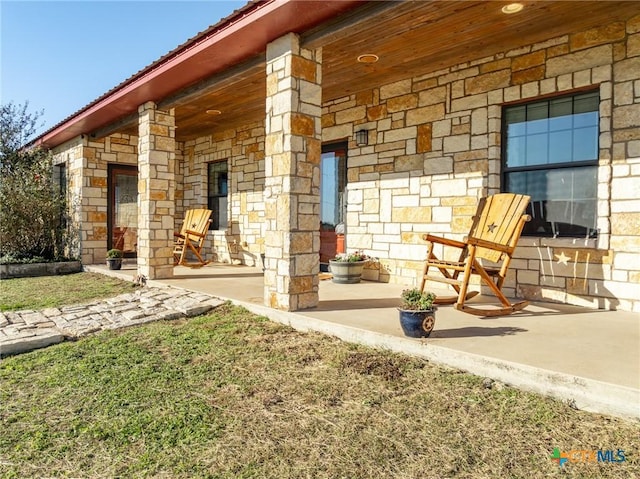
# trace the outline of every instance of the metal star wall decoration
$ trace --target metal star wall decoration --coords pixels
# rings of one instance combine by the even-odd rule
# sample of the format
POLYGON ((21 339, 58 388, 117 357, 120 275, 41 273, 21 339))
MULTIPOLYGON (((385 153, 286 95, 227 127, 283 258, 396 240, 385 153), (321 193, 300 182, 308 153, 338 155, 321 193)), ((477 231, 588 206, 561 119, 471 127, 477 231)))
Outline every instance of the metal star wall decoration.
POLYGON ((554 255, 557 259, 558 260, 557 263, 560 264, 568 265, 568 262, 571 258, 565 254, 563 250, 560 254, 554 254, 554 255))

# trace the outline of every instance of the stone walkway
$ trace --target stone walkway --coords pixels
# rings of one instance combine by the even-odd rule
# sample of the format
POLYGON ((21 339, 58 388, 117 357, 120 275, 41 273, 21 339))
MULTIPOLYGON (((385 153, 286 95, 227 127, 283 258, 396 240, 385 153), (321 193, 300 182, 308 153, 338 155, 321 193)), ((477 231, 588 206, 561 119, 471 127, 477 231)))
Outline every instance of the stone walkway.
POLYGON ((62 342, 67 339, 73 340, 102 330, 122 328, 157 321, 196 316, 204 313, 222 304, 223 301, 207 294, 172 288, 143 287, 132 293, 88 303, 47 309, 38 311, 28 310, 0 313, 0 357, 16 354, 62 342))

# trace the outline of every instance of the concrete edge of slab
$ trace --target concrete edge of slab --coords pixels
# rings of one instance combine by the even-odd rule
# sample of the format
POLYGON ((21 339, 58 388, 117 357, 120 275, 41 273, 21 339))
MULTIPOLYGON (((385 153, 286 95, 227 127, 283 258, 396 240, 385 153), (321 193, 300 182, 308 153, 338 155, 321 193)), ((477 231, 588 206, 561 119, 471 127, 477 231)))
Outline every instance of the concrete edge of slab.
POLYGON ((640 420, 640 390, 568 374, 543 369, 430 344, 427 340, 420 340, 391 336, 379 333, 320 320, 306 316, 301 312, 294 313, 276 310, 265 306, 229 299, 233 303, 243 307, 256 314, 264 316, 274 321, 290 326, 299 331, 314 331, 333 336, 345 341, 420 357, 437 364, 455 368, 478 376, 490 378, 520 389, 565 401, 581 410, 614 416, 629 420, 640 420))

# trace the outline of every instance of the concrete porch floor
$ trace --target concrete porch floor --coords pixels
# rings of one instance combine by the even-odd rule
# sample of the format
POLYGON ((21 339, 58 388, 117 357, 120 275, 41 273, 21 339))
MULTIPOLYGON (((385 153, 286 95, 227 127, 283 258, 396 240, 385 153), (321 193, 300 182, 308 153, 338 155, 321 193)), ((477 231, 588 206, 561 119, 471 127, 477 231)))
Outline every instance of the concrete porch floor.
MULTIPOLYGON (((176 266, 173 279, 148 282, 155 286, 170 286, 206 293, 222 299, 227 299, 256 313, 305 331, 318 331, 348 341, 423 357, 433 362, 506 383, 512 386, 569 401, 580 409, 640 420, 640 314, 630 312, 595 310, 552 303, 534 302, 523 311, 509 316, 495 317, 479 317, 457 311, 451 306, 440 306, 437 311, 435 329, 428 339, 412 339, 404 336, 399 324, 397 308, 401 291, 407 286, 364 281, 353 285, 336 284, 329 280, 320 281, 318 308, 288 313, 263 306, 263 276, 260 268, 222 264, 211 264, 198 270, 176 266)), ((125 262, 121 271, 109 271, 105 265, 88 266, 87 270, 133 279, 136 273, 136 263, 125 262)), ((492 301, 491 297, 476 297, 470 303, 492 301)))

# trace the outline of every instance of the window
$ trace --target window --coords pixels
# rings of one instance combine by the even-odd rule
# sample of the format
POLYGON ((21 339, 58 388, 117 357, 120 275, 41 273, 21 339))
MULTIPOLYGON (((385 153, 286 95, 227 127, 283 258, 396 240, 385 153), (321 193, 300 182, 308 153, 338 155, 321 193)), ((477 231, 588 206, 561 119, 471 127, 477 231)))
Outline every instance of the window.
POLYGON ((60 193, 65 202, 60 213, 61 221, 60 223, 63 228, 67 227, 66 200, 67 202, 67 173, 66 164, 62 163, 53 167, 54 182, 58 185, 60 193))
POLYGON ((66 197, 67 189, 67 173, 66 164, 62 163, 54 166, 53 170, 54 174, 54 180, 59 187, 62 194, 66 197))
POLYGON ((210 228, 216 230, 228 228, 228 168, 227 161, 218 162, 208 163, 208 208, 212 210, 212 222, 210 228))
POLYGON ((599 124, 599 92, 588 92, 512 106, 505 107, 503 113, 503 191, 531 195, 529 210, 533 220, 526 224, 523 234, 539 236, 568 237, 595 237, 596 231, 597 177, 599 124))

